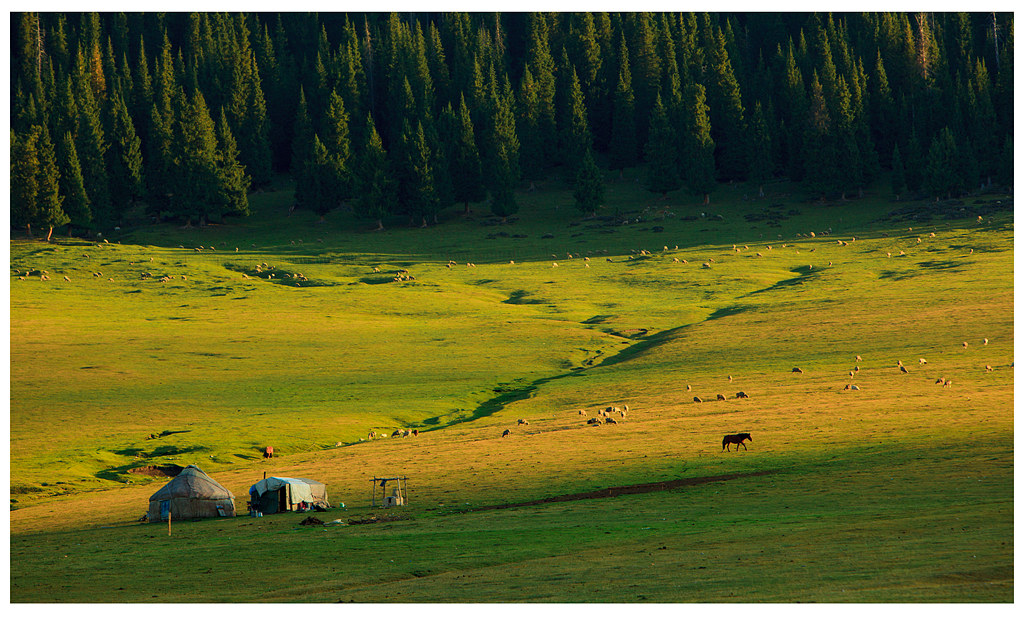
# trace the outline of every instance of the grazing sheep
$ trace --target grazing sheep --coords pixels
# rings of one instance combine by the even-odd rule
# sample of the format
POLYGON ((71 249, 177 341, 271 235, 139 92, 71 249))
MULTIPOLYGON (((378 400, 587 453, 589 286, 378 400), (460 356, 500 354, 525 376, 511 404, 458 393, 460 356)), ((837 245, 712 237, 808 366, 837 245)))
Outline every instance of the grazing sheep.
POLYGON ((592 418, 588 419, 586 423, 589 425, 598 425, 602 424, 601 420, 595 417, 596 418, 592 418))
POLYGON ((501 437, 504 438, 509 436, 510 435, 510 431, 509 429, 505 429, 503 432, 501 437))
POLYGON ((983 341, 983 345, 987 345, 989 341, 987 338, 984 338, 983 341))
POLYGON ((731 382, 733 381, 733 377, 730 375, 727 377, 729 382, 731 382))
POLYGON ((628 412, 629 411, 629 407, 627 403, 626 405, 623 405, 624 411, 628 412))
POLYGON ((990 372, 994 370, 993 369, 991 365, 986 365, 985 367, 986 371, 990 372))
POLYGON ((862 359, 860 355, 856 355, 855 358, 856 361, 862 361, 862 359))
POLYGON ((860 390, 860 388, 856 385, 852 385, 850 386, 851 390, 860 390))
POLYGON ((791 369, 791 373, 800 373, 800 374, 804 373, 802 369, 798 367, 794 367, 791 369))
POLYGON ((901 361, 902 360, 897 360, 897 364, 896 362, 897 367, 902 367, 903 365, 901 361))
POLYGON ((406 429, 407 430, 404 430, 402 435, 403 437, 407 437, 411 434, 410 430, 406 429))
POLYGON ((844 390, 849 390, 851 389, 851 385, 850 384, 846 384, 844 388, 844 390))
POLYGON ((517 425, 527 425, 529 424, 527 420, 521 418, 517 420, 517 425))
POLYGON ((693 401, 696 403, 702 403, 703 401, 700 397, 696 396, 694 396, 693 401))
POLYGON ((412 431, 412 435, 415 437, 418 436, 419 432, 417 429, 413 429, 412 431))
POLYGON ((725 401, 726 399, 726 397, 722 394, 717 394, 716 399, 720 401, 725 401))
POLYGON ((849 377, 851 377, 851 379, 855 375, 853 371, 849 371, 851 372, 848 372, 849 377))
POLYGON ((584 416, 586 415, 586 411, 582 409, 581 408, 578 412, 578 413, 580 416, 584 416))
POLYGON ((402 435, 402 431, 400 428, 399 430, 395 430, 391 435, 391 437, 399 437, 402 435))
POLYGON ((609 417, 605 417, 604 419, 604 423, 607 424, 617 424, 617 423, 613 418, 609 417))
POLYGON ((947 379, 949 380, 944 381, 943 386, 944 387, 950 387, 952 384, 952 379, 947 379))
POLYGON ((919 358, 919 364, 923 365, 926 364, 927 364, 927 360, 923 358, 919 358))
POLYGON ((367 438, 368 440, 372 440, 376 438, 376 434, 375 431, 371 430, 368 434, 367 438))
POLYGON ((860 369, 859 366, 855 366, 854 369, 854 373, 858 373, 860 369))
POLYGON ((901 373, 908 374, 909 372, 905 366, 900 365, 900 367, 901 373))
POLYGON ((745 392, 741 391, 737 392, 735 397, 738 399, 744 398, 748 398, 749 397, 745 392))
POLYGON ((968 347, 968 343, 966 341, 962 343, 962 347, 965 349, 969 348, 968 347))

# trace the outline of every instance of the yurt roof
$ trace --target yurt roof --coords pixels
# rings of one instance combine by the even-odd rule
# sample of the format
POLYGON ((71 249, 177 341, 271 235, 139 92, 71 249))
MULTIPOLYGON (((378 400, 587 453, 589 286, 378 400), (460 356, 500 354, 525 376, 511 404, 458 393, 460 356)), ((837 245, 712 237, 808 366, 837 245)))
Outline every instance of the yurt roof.
POLYGON ((223 486, 214 480, 196 466, 190 465, 159 490, 150 497, 150 501, 165 500, 175 498, 224 499, 234 499, 234 495, 223 486))

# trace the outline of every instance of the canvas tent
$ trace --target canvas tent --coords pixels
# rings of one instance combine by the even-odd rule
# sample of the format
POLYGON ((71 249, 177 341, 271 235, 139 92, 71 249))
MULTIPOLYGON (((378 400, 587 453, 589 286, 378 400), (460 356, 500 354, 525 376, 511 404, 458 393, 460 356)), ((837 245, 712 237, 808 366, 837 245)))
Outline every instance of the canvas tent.
POLYGON ((297 510, 302 502, 311 506, 320 505, 325 506, 329 505, 325 484, 306 478, 270 477, 259 481, 250 487, 249 493, 252 509, 267 514, 279 512, 297 510))
POLYGON ((235 517, 234 495, 194 465, 190 465, 158 491, 150 497, 148 515, 149 522, 166 521, 170 512, 172 520, 191 518, 224 516, 235 517))

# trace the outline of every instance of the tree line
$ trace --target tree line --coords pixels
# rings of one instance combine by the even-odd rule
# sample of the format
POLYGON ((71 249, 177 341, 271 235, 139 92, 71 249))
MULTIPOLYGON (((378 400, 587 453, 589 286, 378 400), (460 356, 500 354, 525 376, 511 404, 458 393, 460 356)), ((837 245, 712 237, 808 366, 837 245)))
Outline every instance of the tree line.
POLYGON ((106 230, 141 209, 154 218, 202 223, 211 216, 248 215, 247 193, 268 186, 275 174, 288 174, 295 181, 295 203, 323 215, 340 207, 375 221, 400 213, 412 224, 433 223, 440 208, 486 202, 497 216, 516 213, 515 188, 559 174, 574 185, 577 208, 589 214, 601 206, 606 173, 639 167, 644 187, 660 196, 681 188, 707 202, 719 181, 747 181, 761 186, 775 178, 802 182, 815 197, 846 197, 888 173, 894 195, 952 196, 995 183, 1012 184, 1013 84, 1013 15, 994 13, 722 14, 706 13, 453 13, 431 14, 191 13, 17 13, 12 15, 11 166, 11 225, 106 230))

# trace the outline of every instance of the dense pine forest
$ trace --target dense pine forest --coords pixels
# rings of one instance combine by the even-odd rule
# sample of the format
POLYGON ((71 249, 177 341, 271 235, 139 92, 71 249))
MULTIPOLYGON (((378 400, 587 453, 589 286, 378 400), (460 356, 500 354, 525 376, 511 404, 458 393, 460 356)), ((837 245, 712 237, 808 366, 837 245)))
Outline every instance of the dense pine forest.
POLYGON ((19 13, 11 20, 11 225, 15 228, 100 233, 125 222, 170 221, 196 224, 249 213, 247 195, 293 178, 296 206, 324 214, 346 212, 379 224, 394 216, 411 225, 434 224, 441 209, 485 203, 499 217, 516 213, 515 191, 557 177, 575 189, 576 208, 560 213, 594 213, 602 203, 604 182, 630 171, 654 197, 678 190, 708 202, 719 183, 745 181, 759 186, 781 178, 800 183, 813 198, 844 198, 880 182, 895 195, 945 197, 996 185, 1012 186, 1013 84, 1013 15, 993 13, 738 14, 690 13, 458 13, 430 14, 19 13))

